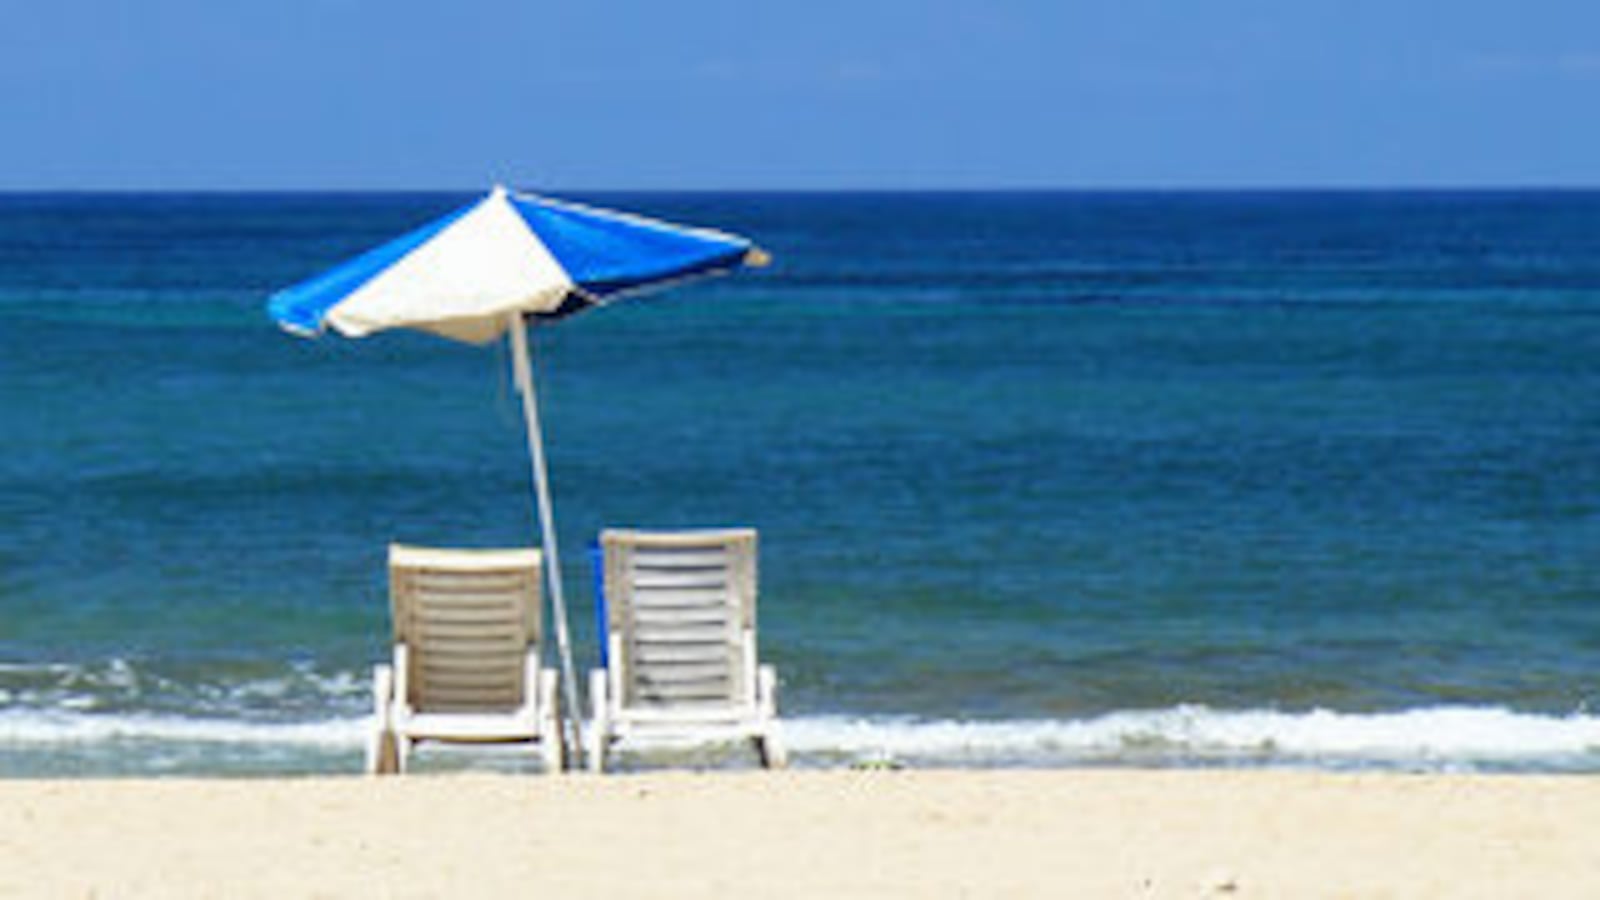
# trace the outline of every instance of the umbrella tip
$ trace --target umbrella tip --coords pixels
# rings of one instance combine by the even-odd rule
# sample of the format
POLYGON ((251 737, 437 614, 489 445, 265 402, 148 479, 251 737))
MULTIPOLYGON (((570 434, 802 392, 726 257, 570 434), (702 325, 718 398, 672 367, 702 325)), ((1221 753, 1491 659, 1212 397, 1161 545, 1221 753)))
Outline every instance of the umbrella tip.
POLYGON ((758 247, 752 246, 746 253, 742 261, 744 265, 754 268, 760 268, 769 265, 772 261, 771 255, 764 250, 758 247))

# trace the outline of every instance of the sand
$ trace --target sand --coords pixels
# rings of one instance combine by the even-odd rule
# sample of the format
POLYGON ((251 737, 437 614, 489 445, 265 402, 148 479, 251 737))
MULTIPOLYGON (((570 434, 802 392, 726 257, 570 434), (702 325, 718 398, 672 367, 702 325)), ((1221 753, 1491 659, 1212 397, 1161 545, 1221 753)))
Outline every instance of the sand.
POLYGON ((613 897, 1600 897, 1600 778, 1577 777, 1088 770, 1084 771, 837 771, 589 776, 433 775, 391 779, 0 781, 0 896, 97 897, 373 897, 486 896, 613 897))

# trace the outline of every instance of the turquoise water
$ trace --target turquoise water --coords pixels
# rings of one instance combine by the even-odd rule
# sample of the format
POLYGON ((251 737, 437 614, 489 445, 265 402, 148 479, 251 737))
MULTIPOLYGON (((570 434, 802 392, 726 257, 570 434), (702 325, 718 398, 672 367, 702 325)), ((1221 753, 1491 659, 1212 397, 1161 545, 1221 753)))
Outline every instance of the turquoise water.
MULTIPOLYGON (((585 199, 748 234, 776 255, 770 270, 691 285, 568 320, 537 334, 539 378, 580 668, 594 662, 585 544, 604 526, 756 525, 762 533, 762 652, 782 674, 781 702, 800 764, 835 765, 888 756, 919 765, 1216 764, 1600 770, 1600 575, 1600 193, 596 195, 585 199)), ((382 555, 389 540, 476 546, 533 542, 525 451, 504 348, 469 348, 414 334, 304 342, 274 330, 261 308, 270 293, 467 200, 453 195, 0 196, 0 736, 0 774, 311 772, 356 769, 371 666, 387 653, 382 555)), ((442 753, 432 765, 504 764, 442 753)))

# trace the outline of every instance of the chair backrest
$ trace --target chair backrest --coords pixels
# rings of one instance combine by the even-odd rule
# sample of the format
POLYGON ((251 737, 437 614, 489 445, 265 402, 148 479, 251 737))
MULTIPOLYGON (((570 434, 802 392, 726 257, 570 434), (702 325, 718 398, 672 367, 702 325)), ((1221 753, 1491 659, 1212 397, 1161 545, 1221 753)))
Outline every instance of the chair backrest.
POLYGON ((391 609, 395 641, 407 645, 407 703, 418 712, 480 712, 513 710, 524 705, 525 658, 529 648, 538 649, 542 636, 541 555, 534 549, 478 550, 440 549, 393 545, 389 553, 391 609))
POLYGON ((630 708, 748 705, 754 701, 754 633, 756 618, 757 542, 755 529, 655 532, 609 529, 602 533, 607 624, 613 644, 609 665, 620 675, 620 702, 630 708))

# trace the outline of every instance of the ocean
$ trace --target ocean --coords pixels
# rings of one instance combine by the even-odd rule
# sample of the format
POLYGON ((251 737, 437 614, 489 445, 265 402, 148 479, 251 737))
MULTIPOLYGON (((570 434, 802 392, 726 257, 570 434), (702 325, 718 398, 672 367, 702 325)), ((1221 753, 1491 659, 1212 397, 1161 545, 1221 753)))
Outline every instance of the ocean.
MULTIPOLYGON (((579 669, 595 664, 589 544, 600 528, 750 525, 761 530, 761 656, 778 667, 787 737, 797 766, 1288 766, 1407 770, 1600 772, 1600 414, 1600 192, 581 194, 579 199, 744 233, 774 254, 774 266, 619 303, 537 331, 537 369, 579 669)), ((470 200, 458 194, 7 194, 0 204, 0 776, 304 774, 359 771, 372 667, 388 654, 384 556, 389 541, 484 547, 536 542, 521 424, 504 347, 474 348, 412 334, 308 341, 278 332, 263 312, 268 294, 470 200)), ((424 769, 530 767, 533 754, 425 752, 424 769)), ((748 766, 739 747, 675 758, 625 757, 624 765, 748 766)))

